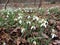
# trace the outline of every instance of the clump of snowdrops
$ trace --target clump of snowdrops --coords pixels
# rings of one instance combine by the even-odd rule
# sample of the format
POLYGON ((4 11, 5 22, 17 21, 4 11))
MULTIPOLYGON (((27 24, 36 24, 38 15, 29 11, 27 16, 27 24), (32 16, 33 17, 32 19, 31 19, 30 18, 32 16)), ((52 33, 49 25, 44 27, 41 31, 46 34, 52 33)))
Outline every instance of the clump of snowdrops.
MULTIPOLYGON (((41 45, 48 45, 51 39, 51 38, 54 38, 56 36, 55 34, 51 33, 51 35, 52 37, 50 38, 50 36, 48 40, 48 36, 44 35, 44 32, 46 28, 48 27, 48 19, 47 18, 39 18, 40 17, 33 13, 32 15, 29 13, 29 14, 24 13, 24 11, 21 8, 15 9, 14 11, 13 9, 6 9, 7 10, 3 9, 0 11, 0 27, 10 28, 9 27, 20 27, 21 29, 20 31, 21 31, 22 34, 21 37, 24 37, 24 34, 26 36, 27 39, 26 39, 30 43, 35 45, 40 45, 41 44, 41 45), (34 31, 35 33, 39 33, 37 35, 33 35, 34 31), (29 37, 29 35, 31 36, 29 37), (27 33, 25 34, 25 33, 27 33), (47 39, 46 39, 47 38, 47 39), (42 41, 41 41, 42 40, 42 41), (44 41, 44 42, 43 42, 44 41), (42 42, 43 42, 43 43, 42 42)), ((39 8, 39 11, 38 12, 40 12, 41 15, 44 15, 45 12, 45 9, 42 8, 39 8)), ((28 10, 28 9, 25 9, 25 12, 27 12, 28 13, 30 9, 28 10)), ((53 9, 54 13, 56 13, 56 11, 58 9, 54 10, 55 8, 53 9)), ((48 12, 52 13, 52 12, 50 8, 48 12)), ((51 29, 52 32, 54 32, 54 29, 51 29)), ((47 32, 48 34, 49 32, 47 32)), ((32 11, 31 11, 32 12, 32 11)))
POLYGON ((47 10, 49 15, 50 14, 60 15, 60 10, 59 6, 55 6, 57 7, 52 7, 47 10))

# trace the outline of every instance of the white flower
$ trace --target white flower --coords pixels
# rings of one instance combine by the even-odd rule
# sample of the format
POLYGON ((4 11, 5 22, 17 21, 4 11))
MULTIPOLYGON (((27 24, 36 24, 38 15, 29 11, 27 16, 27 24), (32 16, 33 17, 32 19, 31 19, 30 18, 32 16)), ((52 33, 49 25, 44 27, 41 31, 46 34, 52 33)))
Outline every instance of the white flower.
POLYGON ((50 12, 47 12, 47 14, 50 14, 50 12))
POLYGON ((19 24, 22 24, 22 20, 19 20, 19 24))
POLYGON ((57 32, 53 29, 52 28, 52 33, 51 34, 52 38, 56 37, 58 36, 54 33, 57 32))
POLYGON ((35 41, 33 41, 33 44, 36 45, 38 43, 35 41))
POLYGON ((33 16, 33 20, 34 20, 38 21, 39 19, 39 17, 35 16, 33 16))
POLYGON ((47 10, 47 14, 50 14, 49 9, 47 10))
POLYGON ((42 19, 41 19, 37 22, 42 23, 46 20, 42 19))
POLYGON ((47 25, 48 25, 48 22, 46 21, 43 22, 47 25))
POLYGON ((34 17, 33 20, 36 20, 34 17))
POLYGON ((27 17, 28 19, 32 17, 30 16, 27 17))
POLYGON ((49 12, 49 9, 46 11, 49 12))
POLYGON ((19 16, 24 15, 22 13, 18 13, 19 16))
POLYGON ((21 10, 21 8, 17 8, 20 10, 21 10))
POLYGON ((39 8, 40 11, 42 8, 39 8))
POLYGON ((3 41, 3 45, 6 45, 5 41, 4 43, 3 41))
POLYGON ((21 28, 21 33, 24 33, 25 32, 25 28, 21 28))
POLYGON ((26 8, 25 12, 29 12, 28 8, 27 10, 26 8))
POLYGON ((53 33, 51 34, 52 38, 56 37, 56 34, 53 33))
POLYGON ((41 21, 42 24, 40 25, 41 27, 44 26, 46 28, 48 24, 48 22, 43 19, 41 21))
POLYGON ((32 22, 28 21, 26 23, 31 25, 31 23, 32 22))
POLYGON ((41 19, 41 22, 44 22, 45 20, 46 19, 41 19))
POLYGON ((7 18, 4 19, 7 20, 7 18))
POLYGON ((6 17, 8 18, 10 16, 7 15, 6 17))
POLYGON ((31 28, 32 31, 32 29, 36 29, 35 25, 34 27, 33 25, 31 28))
POLYGON ((52 29, 52 33, 55 33, 55 31, 56 30, 52 29))
POLYGON ((18 19, 22 19, 24 17, 20 16, 19 15, 18 19))
POLYGON ((29 12, 29 8, 27 7, 23 9, 25 12, 29 12))
POLYGON ((42 27, 44 26, 46 29, 47 25, 44 23, 43 23, 39 26, 42 27))
POLYGON ((17 21, 19 19, 15 18, 14 21, 17 21))

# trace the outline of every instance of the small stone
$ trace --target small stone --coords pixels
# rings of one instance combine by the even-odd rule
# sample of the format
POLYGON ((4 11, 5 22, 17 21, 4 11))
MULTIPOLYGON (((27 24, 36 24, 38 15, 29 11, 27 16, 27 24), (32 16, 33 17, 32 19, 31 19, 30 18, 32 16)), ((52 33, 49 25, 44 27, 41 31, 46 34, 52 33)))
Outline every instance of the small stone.
POLYGON ((60 26, 56 26, 57 30, 60 31, 60 26))
POLYGON ((57 44, 60 45, 60 40, 56 40, 57 44))
POLYGON ((55 21, 51 19, 50 21, 49 19, 49 25, 53 25, 55 21))
POLYGON ((60 39, 60 32, 58 32, 58 36, 60 39))
POLYGON ((60 21, 57 21, 56 24, 59 25, 60 25, 60 21))
POLYGON ((55 42, 53 42, 53 45, 57 45, 57 43, 55 42))

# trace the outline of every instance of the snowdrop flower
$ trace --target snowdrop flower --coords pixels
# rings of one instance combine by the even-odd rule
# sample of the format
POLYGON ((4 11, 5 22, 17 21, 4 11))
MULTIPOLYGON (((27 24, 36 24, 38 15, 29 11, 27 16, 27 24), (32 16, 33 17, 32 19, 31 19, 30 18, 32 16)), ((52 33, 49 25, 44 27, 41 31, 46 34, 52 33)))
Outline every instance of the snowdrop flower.
POLYGON ((33 8, 30 8, 30 12, 33 12, 33 8))
POLYGON ((46 28, 48 24, 48 22, 43 19, 42 20, 42 24, 40 25, 41 27, 44 26, 46 28))
POLYGON ((47 25, 48 25, 48 22, 46 21, 43 22, 47 25))
POLYGON ((7 20, 7 18, 4 19, 7 20))
POLYGON ((26 8, 25 12, 29 12, 28 8, 27 10, 26 8))
POLYGON ((22 9, 25 11, 25 8, 22 9))
POLYGON ((36 20, 34 17, 33 20, 36 20))
POLYGON ((56 30, 52 29, 52 33, 51 34, 52 38, 57 37, 55 33, 55 31, 56 30))
POLYGON ((22 13, 18 13, 19 16, 24 15, 22 13))
POLYGON ((49 9, 46 11, 49 12, 49 9))
POLYGON ((51 34, 52 38, 57 37, 56 34, 53 33, 51 34))
POLYGON ((56 30, 52 29, 52 33, 55 33, 55 31, 56 30))
POLYGON ((42 19, 41 19, 37 22, 42 23, 46 20, 42 19))
POLYGON ((28 8, 31 10, 33 10, 33 8, 28 8))
POLYGON ((41 22, 44 22, 45 20, 46 19, 42 19, 41 22))
POLYGON ((36 28, 35 26, 31 26, 31 30, 33 29, 37 29, 36 28))
POLYGON ((24 17, 20 16, 19 15, 18 19, 22 19, 24 17))
POLYGON ((50 14, 50 12, 47 12, 47 14, 50 14))
POLYGON ((33 41, 33 44, 36 45, 38 43, 35 41, 33 41))
POLYGON ((28 19, 32 17, 30 16, 27 17, 28 19))
POLYGON ((42 8, 39 8, 40 11, 42 8))
POLYGON ((46 29, 47 25, 44 23, 43 23, 39 26, 42 27, 44 26, 46 29))
POLYGON ((8 18, 10 16, 7 15, 6 17, 8 18))
POLYGON ((27 8, 24 8, 25 13, 26 12, 29 12, 29 8, 25 7, 27 8))
POLYGON ((14 21, 17 21, 19 19, 15 18, 14 21))
POLYGON ((20 10, 21 10, 21 8, 17 8, 20 10))
POLYGON ((19 9, 22 13, 23 12, 21 8, 18 8, 18 11, 19 9))
POLYGON ((38 22, 38 23, 42 23, 40 19, 38 22))
POLYGON ((25 28, 21 28, 21 33, 24 33, 25 32, 25 28))
POLYGON ((3 41, 3 45, 6 45, 5 41, 4 43, 3 41))
POLYGON ((32 22, 28 21, 26 23, 31 25, 31 23, 32 22))
POLYGON ((33 20, 37 20, 38 22, 39 18, 40 17, 35 16, 33 16, 33 20))
POLYGON ((19 20, 19 24, 22 24, 22 20, 19 20))
POLYGON ((47 10, 47 14, 50 14, 49 9, 47 10))
POLYGON ((48 24, 48 22, 44 19, 42 19, 37 22, 42 23, 48 24))

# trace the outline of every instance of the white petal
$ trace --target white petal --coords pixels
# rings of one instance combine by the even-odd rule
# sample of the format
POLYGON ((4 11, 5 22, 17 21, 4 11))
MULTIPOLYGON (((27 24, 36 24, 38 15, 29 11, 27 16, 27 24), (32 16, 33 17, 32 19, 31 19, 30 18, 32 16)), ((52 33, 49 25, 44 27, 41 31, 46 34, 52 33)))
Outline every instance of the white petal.
POLYGON ((22 24, 22 20, 19 20, 19 23, 22 24))
POLYGON ((4 43, 3 41, 3 45, 6 45, 5 41, 4 43))
POLYGON ((32 26, 31 29, 36 29, 36 27, 34 26, 32 26))
POLYGON ((28 19, 32 17, 28 16, 27 19, 28 17, 28 19))
POLYGON ((33 41, 33 44, 36 45, 36 41, 33 41))
POLYGON ((52 33, 55 32, 54 28, 53 30, 52 28, 52 33))
POLYGON ((31 24, 31 22, 29 21, 25 22, 28 24, 31 24))
POLYGON ((52 34, 52 38, 56 37, 56 35, 52 33, 51 36, 52 34))
POLYGON ((19 19, 15 18, 14 21, 17 21, 19 19))
POLYGON ((24 33, 25 32, 25 28, 22 28, 21 31, 21 33, 24 33))

